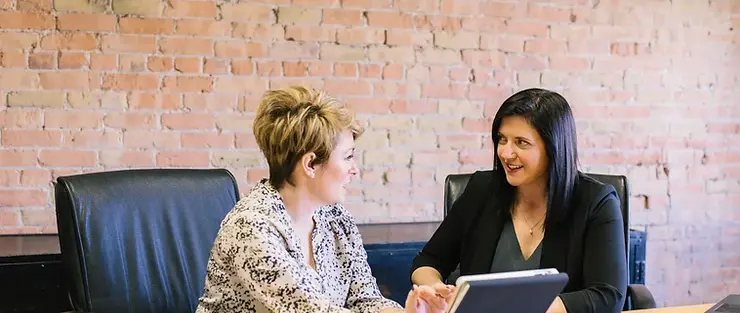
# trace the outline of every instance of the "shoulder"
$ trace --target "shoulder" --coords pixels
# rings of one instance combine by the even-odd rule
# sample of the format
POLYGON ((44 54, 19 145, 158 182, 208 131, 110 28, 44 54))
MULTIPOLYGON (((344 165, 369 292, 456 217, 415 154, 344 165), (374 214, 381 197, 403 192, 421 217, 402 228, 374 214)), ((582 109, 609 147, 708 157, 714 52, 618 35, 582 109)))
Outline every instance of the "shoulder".
POLYGON ((494 181, 494 174, 495 174, 493 170, 486 170, 484 171, 476 171, 470 174, 465 175, 468 179, 465 190, 466 193, 474 192, 478 193, 489 190, 492 185, 494 181))
POLYGON ((616 209, 618 213, 620 208, 619 199, 616 190, 611 184, 604 183, 589 175, 581 172, 579 172, 574 192, 574 200, 578 209, 587 211, 590 215, 596 213, 604 207, 604 204, 612 204, 609 209, 616 209))
POLYGON ((351 237, 358 236, 359 232, 357 228, 356 222, 352 214, 341 204, 334 204, 322 207, 319 211, 320 220, 324 223, 334 232, 336 236, 343 237, 351 237))
POLYGON ((290 227, 280 204, 279 199, 274 195, 274 191, 267 186, 259 184, 250 190, 247 196, 238 201, 234 207, 226 216, 222 222, 221 227, 219 231, 218 240, 228 240, 228 238, 238 238, 241 240, 247 240, 253 238, 264 238, 269 235, 283 233, 285 228, 290 227))

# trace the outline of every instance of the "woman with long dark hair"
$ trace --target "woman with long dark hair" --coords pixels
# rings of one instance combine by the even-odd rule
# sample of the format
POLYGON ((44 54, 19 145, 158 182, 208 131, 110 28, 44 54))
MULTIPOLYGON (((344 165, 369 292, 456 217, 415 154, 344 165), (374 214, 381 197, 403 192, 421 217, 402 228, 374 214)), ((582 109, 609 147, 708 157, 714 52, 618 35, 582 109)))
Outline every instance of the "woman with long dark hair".
POLYGON ((458 265, 462 275, 502 272, 544 268, 555 268, 568 274, 569 281, 564 290, 553 302, 547 312, 620 312, 624 303, 627 286, 627 270, 623 221, 619 199, 613 186, 600 183, 579 171, 575 121, 567 100, 558 93, 543 89, 534 88, 521 91, 506 99, 493 119, 492 132, 495 156, 492 170, 474 172, 465 190, 430 240, 414 260, 411 277, 414 283, 445 297, 454 290, 454 286, 447 285, 443 282, 458 265))

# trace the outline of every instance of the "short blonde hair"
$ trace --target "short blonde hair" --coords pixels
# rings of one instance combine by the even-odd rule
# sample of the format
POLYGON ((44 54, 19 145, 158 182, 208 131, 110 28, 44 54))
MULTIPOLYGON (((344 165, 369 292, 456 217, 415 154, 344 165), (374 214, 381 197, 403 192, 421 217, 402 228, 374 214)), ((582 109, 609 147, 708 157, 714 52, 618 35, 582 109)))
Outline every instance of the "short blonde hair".
POLYGON ((350 130, 354 139, 358 138, 364 131, 348 108, 341 102, 324 92, 301 86, 293 86, 286 88, 268 91, 263 95, 256 112, 253 129, 257 144, 266 158, 269 168, 269 181, 276 188, 281 188, 285 182, 293 184, 291 176, 301 157, 307 153, 312 152, 316 154, 315 164, 325 164, 336 146, 339 135, 344 131, 350 130))

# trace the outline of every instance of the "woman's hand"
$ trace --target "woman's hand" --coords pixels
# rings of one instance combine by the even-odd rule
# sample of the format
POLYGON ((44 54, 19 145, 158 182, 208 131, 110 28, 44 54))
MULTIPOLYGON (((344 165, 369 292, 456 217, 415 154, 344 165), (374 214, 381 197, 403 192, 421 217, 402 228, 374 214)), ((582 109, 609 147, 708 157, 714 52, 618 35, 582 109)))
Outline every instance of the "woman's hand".
POLYGON ((407 298, 405 308, 405 313, 420 313, 445 312, 455 294, 455 287, 446 285, 441 282, 432 286, 418 286, 414 285, 407 298))

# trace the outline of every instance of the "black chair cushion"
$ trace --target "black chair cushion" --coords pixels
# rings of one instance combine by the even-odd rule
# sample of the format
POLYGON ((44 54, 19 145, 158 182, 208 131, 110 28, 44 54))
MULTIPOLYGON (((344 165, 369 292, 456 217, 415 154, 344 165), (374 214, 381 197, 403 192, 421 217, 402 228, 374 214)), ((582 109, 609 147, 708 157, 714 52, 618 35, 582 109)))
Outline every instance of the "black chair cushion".
POLYGON ((206 267, 212 245, 222 220, 238 200, 238 187, 230 171, 218 169, 152 169, 148 170, 126 170, 59 177, 55 186, 55 194, 62 261, 69 287, 73 308, 78 311, 115 313, 123 312, 193 312, 203 291, 206 267))

